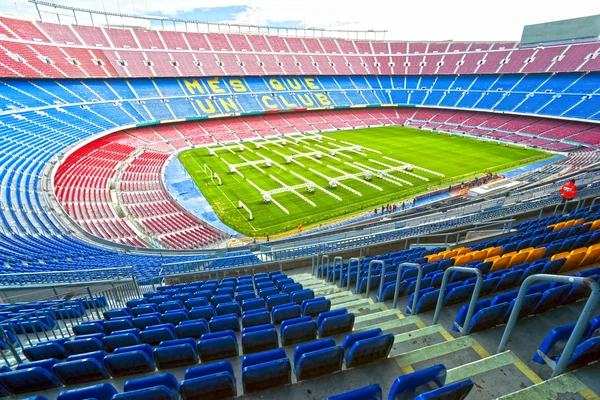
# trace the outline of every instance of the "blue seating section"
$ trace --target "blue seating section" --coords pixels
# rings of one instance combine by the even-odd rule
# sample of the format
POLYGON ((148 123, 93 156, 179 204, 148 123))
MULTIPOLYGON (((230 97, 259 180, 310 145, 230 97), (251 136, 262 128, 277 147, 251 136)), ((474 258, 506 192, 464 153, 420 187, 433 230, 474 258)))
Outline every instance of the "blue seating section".
MULTIPOLYGON (((173 115, 160 99, 145 99, 143 108, 136 96, 145 97, 167 93, 177 118, 204 117, 208 115, 197 107, 191 107, 187 98, 204 101, 224 95, 236 104, 236 113, 270 110, 256 99, 257 94, 270 91, 261 77, 221 78, 222 80, 239 79, 249 90, 245 93, 237 92, 225 82, 218 84, 223 94, 188 92, 183 79, 123 80, 32 80, 3 79, 0 89, 1 107, 4 113, 0 118, 1 175, 3 180, 1 231, 11 234, 0 234, 0 272, 15 274, 4 279, 4 284, 14 284, 21 280, 37 279, 18 273, 106 268, 128 265, 134 266, 139 281, 146 283, 158 274, 162 263, 185 261, 190 257, 122 254, 70 238, 45 210, 44 203, 35 189, 39 185, 44 165, 59 152, 72 145, 108 129, 163 119, 172 119, 173 115), (135 95, 130 85, 136 88, 135 95)), ((346 106, 395 102, 402 104, 451 107, 514 112, 524 112, 583 119, 600 120, 598 111, 599 95, 594 93, 600 74, 593 72, 588 74, 576 73, 567 74, 485 75, 444 76, 428 84, 417 85, 414 80, 397 77, 390 79, 359 79, 361 87, 357 87, 352 79, 341 76, 311 78, 320 89, 310 90, 304 86, 298 91, 280 78, 284 90, 279 93, 283 96, 323 94, 322 88, 328 88, 329 106, 346 106)), ((277 101, 277 108, 295 108, 295 103, 277 101)), ((229 114, 214 100, 214 114, 229 114)), ((236 265, 253 256, 247 254, 229 264, 236 265)), ((198 79, 206 88, 211 87, 205 79, 198 79)))

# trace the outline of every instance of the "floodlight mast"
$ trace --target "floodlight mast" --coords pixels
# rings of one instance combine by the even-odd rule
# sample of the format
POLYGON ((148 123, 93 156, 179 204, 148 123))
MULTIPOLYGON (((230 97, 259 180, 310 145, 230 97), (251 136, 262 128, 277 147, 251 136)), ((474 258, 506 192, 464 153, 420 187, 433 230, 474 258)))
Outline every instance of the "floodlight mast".
POLYGON ((165 26, 165 22, 172 23, 174 30, 178 24, 184 26, 186 32, 190 31, 187 25, 196 25, 196 32, 201 32, 200 26, 206 27, 206 31, 211 32, 211 27, 216 28, 217 32, 224 33, 273 34, 281 36, 316 38, 333 38, 367 40, 385 40, 386 30, 373 30, 329 29, 314 27, 289 27, 269 25, 235 23, 237 24, 182 19, 151 15, 140 15, 68 6, 48 1, 38 0, 27 0, 35 5, 40 21, 42 21, 42 14, 55 14, 60 22, 60 15, 58 10, 66 10, 72 13, 75 23, 78 24, 77 13, 89 14, 93 25, 93 15, 99 15, 105 18, 107 27, 110 26, 109 17, 125 18, 139 20, 160 21, 163 31, 165 26), (54 10, 49 12, 46 8, 54 10))

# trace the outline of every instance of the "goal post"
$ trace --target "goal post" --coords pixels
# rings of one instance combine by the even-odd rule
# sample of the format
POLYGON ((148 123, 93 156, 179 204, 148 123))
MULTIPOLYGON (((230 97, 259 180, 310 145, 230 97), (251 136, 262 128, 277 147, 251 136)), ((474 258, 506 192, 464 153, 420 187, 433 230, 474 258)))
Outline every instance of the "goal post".
POLYGON ((215 183, 215 180, 217 180, 217 185, 222 185, 222 181, 221 179, 216 172, 213 172, 211 168, 206 164, 204 164, 204 170, 205 174, 209 176, 212 182, 215 183))
POLYGON ((249 214, 249 216, 248 220, 250 220, 250 221, 254 219, 251 211, 240 199, 238 202, 238 208, 242 208, 246 210, 249 214))

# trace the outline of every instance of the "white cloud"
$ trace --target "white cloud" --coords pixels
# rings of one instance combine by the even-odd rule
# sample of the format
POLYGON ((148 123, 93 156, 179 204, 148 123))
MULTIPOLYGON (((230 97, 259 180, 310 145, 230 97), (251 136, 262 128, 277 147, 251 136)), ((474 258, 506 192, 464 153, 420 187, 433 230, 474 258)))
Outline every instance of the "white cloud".
MULTIPOLYGON (((135 10, 136 14, 172 15, 176 13, 191 12, 196 8, 235 6, 249 6, 248 11, 238 15, 235 22, 257 24, 276 23, 280 21, 300 21, 307 26, 328 28, 388 30, 386 39, 399 40, 463 40, 467 41, 504 40, 519 40, 523 25, 589 15, 600 14, 600 2, 588 0, 505 0, 501 2, 474 0, 424 0, 420 1, 392 0, 351 1, 345 0, 199 0, 180 0, 168 2, 161 0, 102 0, 92 2, 88 0, 64 0, 60 3, 79 7, 101 9, 131 13, 135 10)), ((0 11, 36 17, 35 7, 23 0, 13 2, 0 1, 0 11)))

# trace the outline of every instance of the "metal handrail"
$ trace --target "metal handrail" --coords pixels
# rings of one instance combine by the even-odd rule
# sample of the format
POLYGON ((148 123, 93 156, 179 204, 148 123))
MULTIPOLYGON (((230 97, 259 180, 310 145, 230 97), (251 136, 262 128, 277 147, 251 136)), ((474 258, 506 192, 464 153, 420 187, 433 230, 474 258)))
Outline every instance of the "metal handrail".
MULTIPOLYGON (((340 284, 341 282, 341 276, 343 268, 343 258, 340 256, 335 256, 332 265, 333 274, 332 279, 333 286, 334 285, 336 284, 336 264, 339 260, 340 264, 340 284)), ((329 268, 328 270, 328 275, 329 273, 329 268)))
POLYGON ((397 271, 395 288, 393 304, 393 308, 396 309, 399 295, 399 287, 402 271, 405 268, 417 268, 418 272, 413 299, 413 305, 412 303, 411 314, 415 310, 420 290, 421 282, 423 275, 423 265, 416 263, 401 263, 397 271))
POLYGON ((443 306, 443 302, 445 297, 446 286, 451 272, 459 272, 476 275, 477 279, 469 305, 464 325, 465 329, 459 328, 461 335, 464 335, 469 326, 474 313, 475 305, 478 300, 483 280, 483 275, 479 269, 457 266, 452 266, 445 270, 442 281, 433 319, 432 324, 437 324, 439 319, 439 315, 443 306))
POLYGON ((553 370, 552 377, 556 377, 565 371, 572 356, 589 322, 593 316, 596 308, 600 303, 600 284, 592 279, 581 277, 553 275, 547 274, 539 274, 530 276, 523 281, 518 294, 508 322, 498 348, 497 353, 505 352, 511 334, 518 319, 527 290, 531 285, 537 282, 555 282, 567 284, 576 284, 590 287, 591 293, 564 348, 558 361, 555 366, 550 365, 553 370))
POLYGON ((314 254, 311 257, 311 275, 315 277, 315 273, 316 269, 318 272, 318 255, 314 254))
MULTIPOLYGON (((370 286, 372 273, 372 269, 374 265, 382 265, 382 270, 385 271, 385 263, 381 260, 371 260, 368 265, 367 280, 366 294, 366 298, 369 298, 370 292, 370 286)), ((357 277, 357 283, 359 282, 358 275, 357 277)), ((383 279, 383 276, 381 276, 381 279, 383 279)))
POLYGON ((360 264, 361 266, 360 258, 355 257, 348 259, 347 276, 347 290, 350 291, 351 279, 351 271, 352 261, 356 261, 357 265, 357 282, 359 277, 360 271, 360 264))
MULTIPOLYGON (((319 274, 319 269, 317 269, 317 277, 322 278, 324 274, 323 271, 327 271, 328 272, 330 262, 329 259, 329 255, 325 254, 323 254, 321 258, 321 262, 320 271, 321 271, 319 274), (325 258, 327 261, 327 268, 325 268, 325 258)), ((325 276, 325 279, 327 279, 327 276, 325 276)))
POLYGON ((21 286, 35 284, 51 284, 66 283, 89 282, 97 281, 101 280, 130 278, 134 278, 134 270, 132 266, 126 267, 100 268, 99 269, 79 270, 72 271, 68 270, 58 271, 35 272, 14 274, 0 274, 0 281, 5 281, 9 280, 14 282, 9 286, 21 286))

